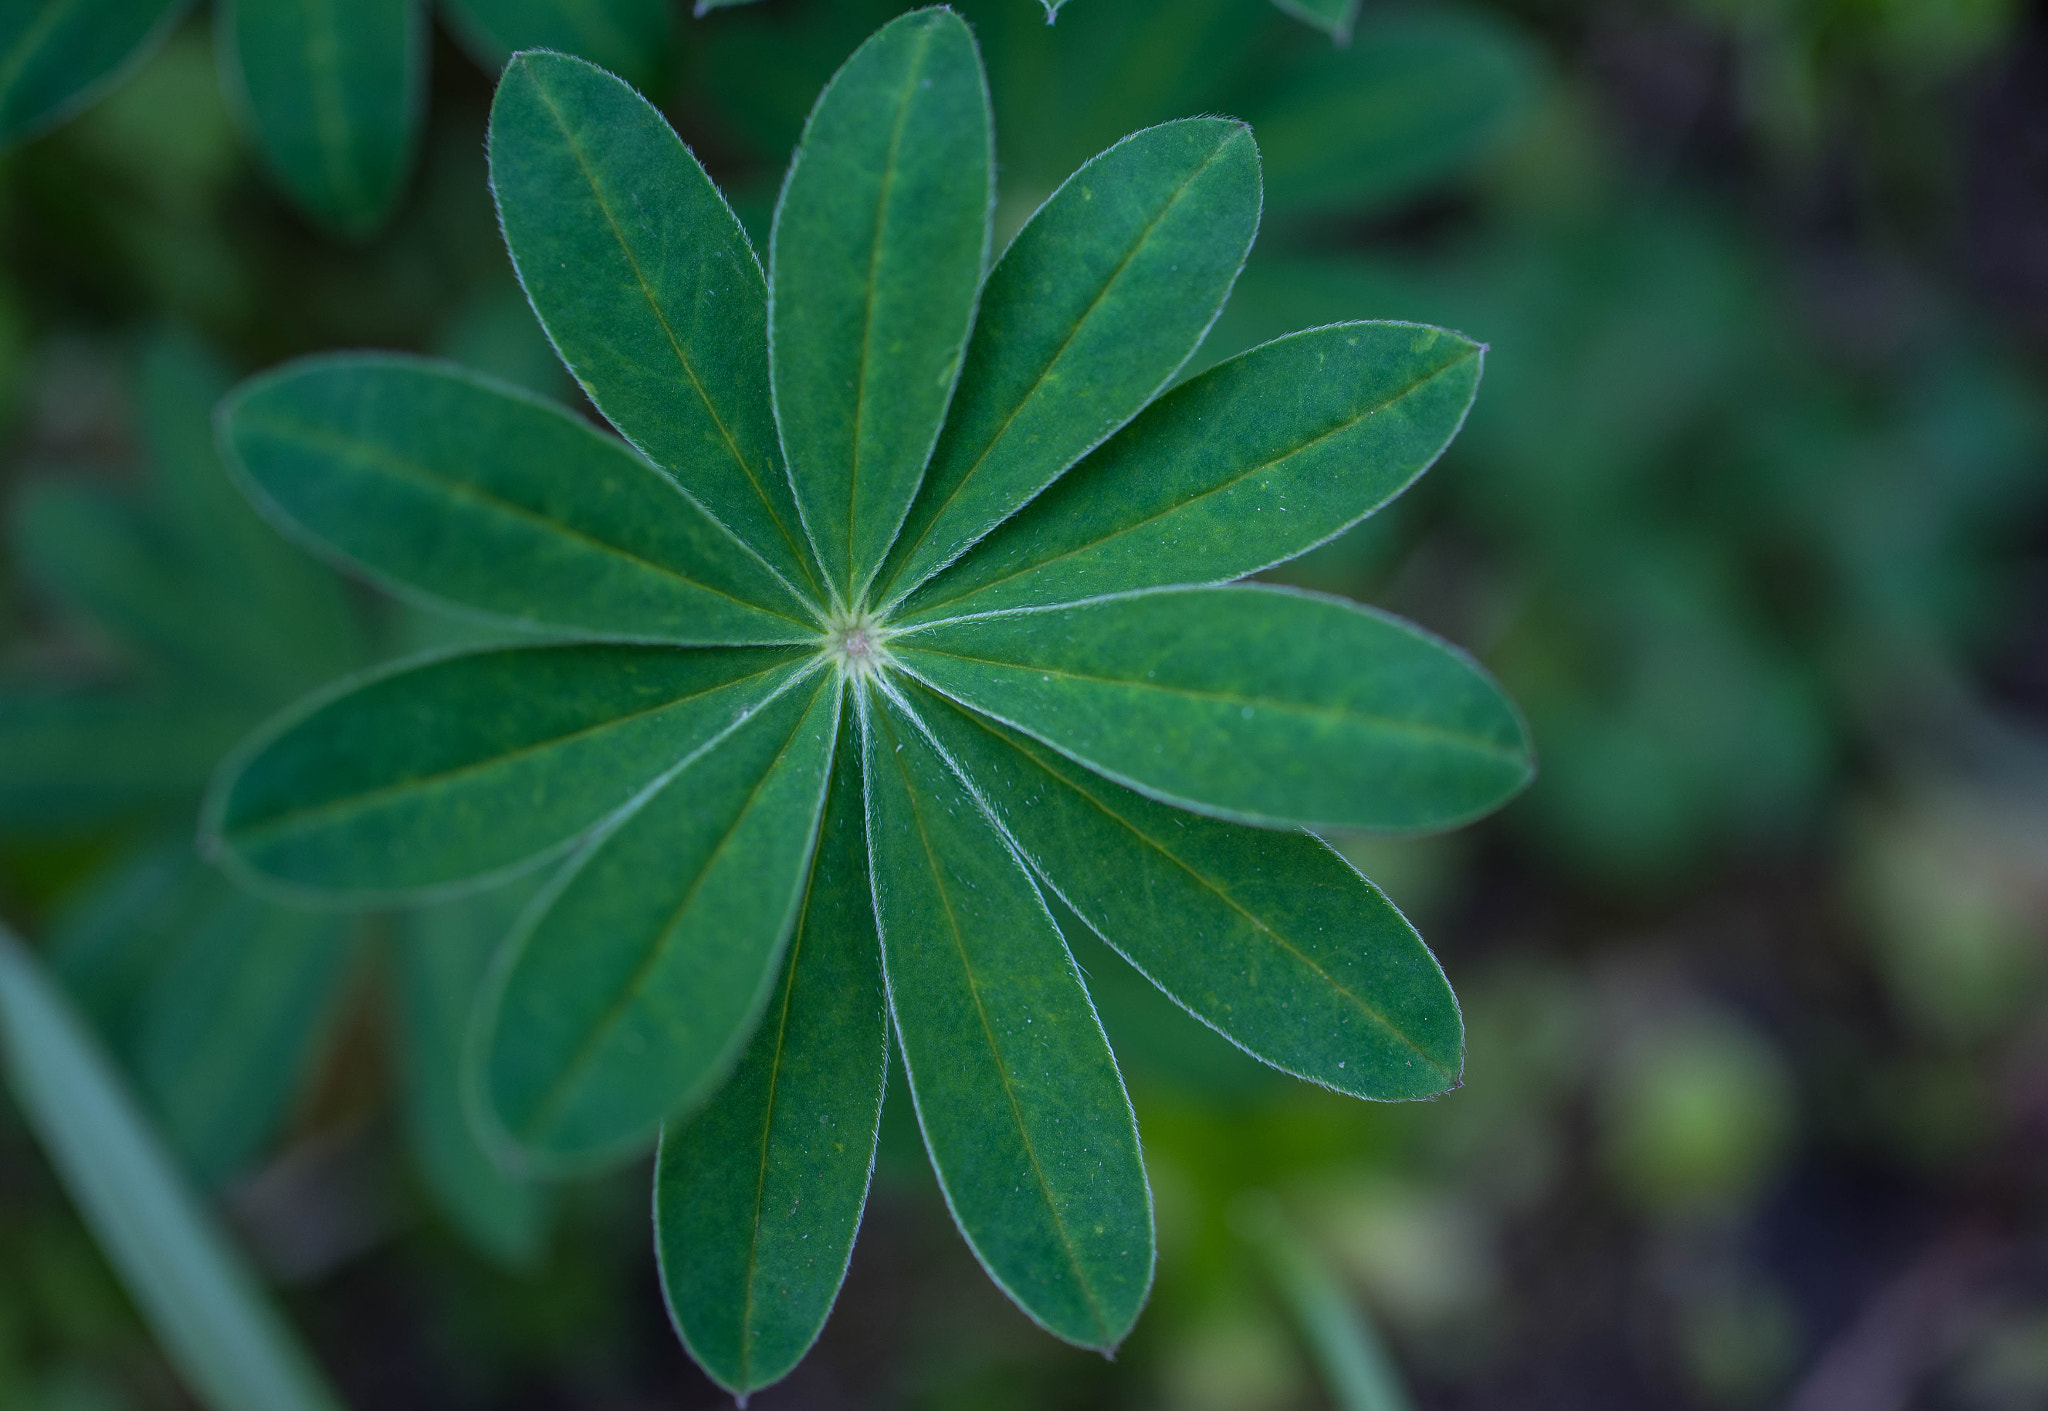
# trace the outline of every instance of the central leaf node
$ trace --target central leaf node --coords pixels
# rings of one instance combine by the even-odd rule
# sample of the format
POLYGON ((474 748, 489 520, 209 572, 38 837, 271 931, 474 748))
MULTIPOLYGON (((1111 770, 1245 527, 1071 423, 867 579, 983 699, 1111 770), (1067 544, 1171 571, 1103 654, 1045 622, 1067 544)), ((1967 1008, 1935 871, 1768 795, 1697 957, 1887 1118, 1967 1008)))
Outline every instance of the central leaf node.
POLYGON ((834 614, 828 622, 823 650, 843 675, 863 679, 888 663, 887 634, 878 616, 864 608, 834 614))

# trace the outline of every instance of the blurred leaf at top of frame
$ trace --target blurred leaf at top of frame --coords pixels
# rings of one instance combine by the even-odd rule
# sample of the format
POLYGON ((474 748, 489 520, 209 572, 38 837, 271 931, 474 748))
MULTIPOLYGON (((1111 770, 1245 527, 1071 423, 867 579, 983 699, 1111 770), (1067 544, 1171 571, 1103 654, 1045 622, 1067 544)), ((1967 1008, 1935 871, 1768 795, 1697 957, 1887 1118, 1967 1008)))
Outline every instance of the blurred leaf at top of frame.
MULTIPOLYGON (((962 5, 985 55, 1003 148, 999 230, 1014 230, 1069 172, 1132 130, 1199 113, 1224 112, 1251 122, 1264 169, 1266 220, 1380 209, 1460 172, 1500 144, 1533 98, 1540 70, 1534 49, 1507 20, 1450 6, 1376 12, 1341 50, 1245 0, 1086 0, 1064 9, 1054 27, 1017 0, 967 0, 962 5)), ((759 166, 756 225, 818 89, 871 27, 903 6, 895 0, 806 0, 789 6, 718 16, 697 26, 694 80, 711 98, 710 112, 751 148, 759 166)))
POLYGON ((62 122, 123 79, 179 19, 192 0, 102 0, 96 4, 48 4, 27 0, 8 0, 0 9, 0 145, 8 144, 62 122))
MULTIPOLYGON (((213 448, 211 412, 229 376, 191 336, 173 331, 153 339, 141 361, 139 422, 151 477, 139 496, 52 479, 29 486, 16 505, 17 558, 56 605, 112 639, 125 660, 115 680, 0 691, 0 825, 10 828, 146 827, 145 839, 84 886, 56 923, 51 956, 60 979, 130 1073, 184 1168, 203 1185, 219 1185, 264 1151, 320 1058, 361 959, 362 923, 348 914, 300 910, 245 893, 194 856, 190 835, 197 798, 222 751, 279 707, 379 656, 377 635, 335 575, 285 542, 230 484, 213 448)), ((471 1138, 455 1094, 460 1038, 493 944, 527 894, 517 887, 404 915, 397 928, 397 1036, 413 1152, 429 1191, 477 1245, 508 1264, 536 1256, 545 1224, 539 1192, 499 1175, 471 1138)), ((537 331, 495 318, 467 337, 479 349, 510 357, 537 331)), ((464 638, 459 629, 403 617, 411 643, 464 638)))

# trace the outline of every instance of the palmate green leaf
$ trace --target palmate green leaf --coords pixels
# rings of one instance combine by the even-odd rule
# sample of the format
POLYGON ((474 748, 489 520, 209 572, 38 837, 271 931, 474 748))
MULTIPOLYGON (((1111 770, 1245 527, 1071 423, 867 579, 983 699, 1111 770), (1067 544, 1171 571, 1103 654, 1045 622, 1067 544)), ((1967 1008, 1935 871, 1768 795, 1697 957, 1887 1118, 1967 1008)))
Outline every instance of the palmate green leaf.
POLYGON ((969 776, 1039 874, 1099 934, 1178 1003, 1256 1057, 1294 1074, 1359 1097, 1384 1101, 1427 1097, 1458 1085, 1463 1060, 1462 1023, 1453 991, 1420 937, 1385 897, 1325 844, 1312 836, 1249 828, 1158 804, 1073 763, 1049 748, 912 686, 909 695, 934 734, 969 776))
POLYGON ((1014 726, 1121 782, 1183 807, 1260 824, 1402 830, 1449 827, 1497 807, 1527 783, 1534 768, 1524 725, 1496 685, 1470 659, 1411 625, 1343 601, 1274 588, 1244 586, 1153 592, 1031 613, 959 621, 906 634, 892 645, 905 669, 951 697, 1014 726))
POLYGON ((640 89, 659 88, 664 63, 674 38, 667 0, 442 0, 443 12, 451 28, 483 67, 494 71, 502 68, 510 55, 520 50, 547 49, 573 54, 613 72, 640 89))
POLYGON ((956 13, 926 8, 893 20, 862 45, 825 88, 810 116, 777 205, 771 241, 770 363, 776 416, 805 525, 832 589, 849 603, 857 600, 889 550, 918 486, 959 374, 988 252, 994 189, 992 125, 986 83, 972 35, 956 13))
POLYGON ((703 1111, 664 1130, 655 1179, 656 1244, 665 1299, 678 1332, 693 1356, 720 1385, 742 1397, 787 1375, 816 1339, 843 1280, 870 1183, 888 1056, 888 1019, 875 929, 856 721, 845 713, 816 854, 777 990, 733 1076, 703 1111))
POLYGON ((217 19, 222 76, 273 179, 309 218, 332 234, 351 240, 365 239, 381 227, 395 206, 413 162, 423 118, 428 55, 426 13, 419 0, 219 0, 217 19))
POLYGON ((911 622, 1075 600, 1138 589, 1234 579, 1295 556, 1340 532, 1399 494, 1439 456, 1463 423, 1477 390, 1484 349, 1459 335, 1411 323, 1353 323, 1288 335, 1227 361, 1174 389, 956 564, 907 599, 902 616, 911 622))
POLYGON ((866 781, 877 913, 891 1009, 920 1126, 954 1218, 991 1277, 1042 1327, 1081 1346, 1113 1349, 1130 1329, 1149 1289, 1153 1263, 1151 1203, 1131 1107, 1081 977, 1026 871, 976 802, 896 702, 877 697, 865 721, 866 781))
POLYGON ((806 656, 787 649, 678 650, 670 648, 579 644, 491 650, 450 656, 379 672, 340 694, 327 693, 280 716, 255 742, 246 763, 226 768, 201 817, 208 842, 239 869, 307 890, 395 896, 488 876, 561 847, 628 805, 655 779, 723 739, 802 671, 806 656))
POLYGON ((581 850, 530 910, 501 958, 472 1030, 471 1083, 479 1117, 510 1154, 539 1169, 579 1167, 617 1156, 651 1139, 668 1116, 701 1102, 726 1076, 768 996, 808 871, 838 726, 841 692, 832 672, 818 672, 758 709, 715 750, 699 756, 581 850))
POLYGON ((947 422, 882 578, 881 601, 899 598, 1036 495, 1153 398, 1193 352, 1227 295, 1257 229, 1260 202, 1258 152, 1248 128, 1226 119, 1191 119, 1136 132, 1083 167, 1026 223, 989 275, 947 422))
POLYGON ((0 14, 0 145, 6 145, 65 120, 141 63, 154 49, 188 7, 190 0, 12 0, 0 14))
POLYGON ((84 1218, 187 1385, 211 1411, 339 1411, 340 1403, 249 1270, 181 1176, 101 1048, 34 959, 0 927, 0 1056, 23 1111, 84 1218))
POLYGON ((58 827, 109 822, 187 796, 199 789, 221 758, 250 728, 249 712, 213 700, 161 693, 134 695, 97 691, 89 693, 0 694, 0 826, 58 827))
POLYGON ((1341 45, 1349 43, 1352 29, 1358 12, 1360 0, 1272 0, 1278 9, 1310 25, 1328 33, 1341 45))
POLYGON ((502 1172, 476 1139, 463 1107, 460 1082, 463 1041, 474 1003, 495 952, 536 887, 521 882, 450 902, 408 909, 399 915, 396 953, 397 1037, 403 1076, 404 1114, 410 1149, 424 1183, 438 1205, 472 1243, 508 1267, 529 1268, 538 1260, 546 1237, 549 1203, 545 1190, 502 1172))
POLYGON ((788 643, 815 637, 802 604, 765 565, 629 449, 552 403, 454 366, 398 356, 348 355, 308 359, 247 382, 222 408, 223 446, 260 503, 287 527, 401 592, 473 611, 515 627, 674 644, 788 643))
POLYGON ((621 433, 792 583, 816 587, 788 480, 782 468, 769 398, 766 285, 756 256, 723 198, 659 112, 617 78, 563 54, 527 53, 509 65, 493 103, 489 144, 492 185, 507 246, 528 296, 562 357, 590 398, 621 433))

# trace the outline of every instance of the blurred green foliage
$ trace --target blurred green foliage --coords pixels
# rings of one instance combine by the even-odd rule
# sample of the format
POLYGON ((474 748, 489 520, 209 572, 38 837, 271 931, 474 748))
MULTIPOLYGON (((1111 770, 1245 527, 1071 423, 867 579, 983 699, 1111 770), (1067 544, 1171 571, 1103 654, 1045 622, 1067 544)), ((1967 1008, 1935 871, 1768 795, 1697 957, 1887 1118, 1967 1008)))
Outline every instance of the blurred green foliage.
MULTIPOLYGON (((2040 285, 1989 283, 1971 250, 2048 247, 2017 152, 2043 139, 2039 14, 1988 0, 1675 0, 1626 8, 1558 0, 1362 11, 1348 49, 1248 0, 1077 0, 1050 26, 1023 0, 970 4, 999 105, 1002 229, 1013 230, 1065 172, 1129 128, 1205 110, 1252 119, 1269 171, 1260 249, 1198 363, 1310 321, 1401 316, 1454 326, 1491 345, 1479 406, 1457 448, 1399 506, 1290 568, 1293 579, 1383 603, 1471 643, 1529 709, 1544 771, 1531 795, 1472 840, 1341 839, 1436 941, 1466 1003, 1467 1086, 1427 1107, 1371 1109, 1276 1082, 1083 942, 1075 946, 1129 1076, 1158 1192, 1162 1267, 1153 1309, 1113 1367, 1045 1349, 920 1230, 944 1223, 901 1104, 888 1110, 868 1245, 807 1397, 869 1405, 1327 1405, 1316 1361, 1229 1216, 1244 1191, 1268 1191, 1378 1322, 1420 1405, 1768 1405, 1893 1346, 1902 1404, 2016 1409, 2041 1399, 2043 1272, 2011 1233, 2039 1221, 2048 845, 2041 655, 2044 450, 2040 285), (1866 1332, 1955 1226, 1988 1225, 2005 1262, 1928 1317, 1936 1342, 1866 1332)), ((482 175, 484 80, 439 39, 420 169, 385 233, 361 248, 327 244, 266 193, 221 99, 206 29, 187 20, 149 62, 70 122, 0 158, 0 387, 11 479, 116 485, 138 463, 127 369, 143 330, 183 319, 252 368, 302 350, 368 344, 428 349, 559 391, 562 383, 500 255, 482 175)), ((499 1276, 428 1225, 393 1233, 294 1294, 318 1328, 345 1329, 375 1299, 411 1298, 418 1330, 367 1324, 431 1405, 623 1404, 638 1390, 696 1405, 632 1309, 647 1300, 639 1190, 570 1191, 541 1281, 499 1276)), ((0 1106, 0 1268, 1 1404, 172 1407, 179 1395, 10 1110, 0 1106)), ((676 23, 671 111, 758 235, 809 95, 892 4, 772 0, 676 23)), ((88 892, 204 772, 164 735, 105 774, 136 806, 120 819, 10 828, 0 852, 0 902, 37 938, 88 892)), ((112 710, 164 680, 51 596, 11 557, 10 700, 89 683, 112 710)), ((287 1163, 338 1127, 392 1144, 386 1048, 346 1018, 285 1139, 287 1163)), ((351 1393, 350 1333, 317 1342, 351 1393)))

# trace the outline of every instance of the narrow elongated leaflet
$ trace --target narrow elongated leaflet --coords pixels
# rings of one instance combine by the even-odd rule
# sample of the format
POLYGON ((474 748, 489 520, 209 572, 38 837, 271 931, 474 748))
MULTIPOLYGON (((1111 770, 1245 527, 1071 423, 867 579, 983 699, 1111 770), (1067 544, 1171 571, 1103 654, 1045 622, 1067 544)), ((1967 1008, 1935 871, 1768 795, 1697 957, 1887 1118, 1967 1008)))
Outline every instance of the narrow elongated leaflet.
POLYGON ((141 62, 189 6, 189 0, 17 0, 0 13, 0 146, 56 124, 83 107, 132 66, 141 62))
POLYGON ((815 636, 800 600, 751 553, 638 456, 556 405, 452 365, 396 356, 347 355, 305 360, 247 383, 222 409, 223 445, 262 504, 291 528, 390 586, 528 628, 693 645, 792 642, 815 636))
POLYGON ((1014 512, 1145 405, 1193 352, 1226 296, 1257 231, 1260 203, 1258 153, 1249 128, 1225 118, 1172 122, 1131 135, 1077 171, 1021 230, 988 276, 956 394, 921 489, 882 577, 881 601, 898 598, 1014 512))
POLYGON ((824 90, 810 116, 777 206, 771 241, 770 362, 777 422, 808 532, 833 588, 848 602, 859 597, 898 532, 946 413, 971 326, 989 244, 993 186, 992 117, 978 52, 964 21, 950 10, 926 9, 900 17, 866 40, 824 90))
POLYGON ((1326 31, 1340 45, 1348 44, 1361 0, 1273 0, 1277 8, 1314 27, 1326 31))
POLYGON ((74 1202, 182 1378, 200 1400, 215 1411, 339 1411, 341 1404, 259 1285, 180 1174, 103 1051, 34 959, 0 927, 0 1060, 24 1113, 74 1202))
POLYGON ((492 185, 508 247, 533 307, 574 376, 612 425, 789 580, 817 592, 771 416, 766 350, 767 289, 758 260, 725 200, 659 112, 619 80, 587 63, 559 54, 525 53, 508 66, 493 103, 489 144, 492 185))
POLYGON ((651 780, 717 740, 801 671, 805 654, 789 649, 678 649, 581 644, 466 653, 378 673, 346 693, 318 698, 281 716, 247 762, 225 773, 202 814, 205 832, 237 863, 270 878, 311 889, 390 895, 480 877, 562 845, 629 803, 651 780))
POLYGON ((1354 323, 1290 334, 1225 362, 1171 391, 952 568, 929 583, 905 604, 909 621, 1029 606, 1152 587, 1231 580, 1299 554, 1361 519, 1401 492, 1441 454, 1461 425, 1477 391, 1483 348, 1453 333, 1405 323, 1354 323))
POLYGON ((1107 941, 1180 1005, 1255 1056, 1284 1070, 1365 1099, 1394 1100, 1431 1096, 1458 1084, 1463 1059, 1462 1022, 1452 989, 1419 935, 1383 895, 1320 840, 1305 834, 1250 828, 1168 807, 1114 784, 1044 745, 911 686, 910 699, 1045 880, 1107 941))
POLYGON ((1181 806, 1247 822, 1390 829, 1443 827, 1468 820, 1501 804, 1526 784, 1534 768, 1523 723, 1497 687, 1471 660, 1411 625, 1338 600, 1278 589, 1244 586, 1155 592, 1026 614, 961 621, 905 635, 893 647, 905 668, 953 698, 1015 726, 1109 776, 1181 806))
POLYGON ((656 1249, 669 1313, 693 1357, 723 1386, 740 1396, 778 1380, 810 1349, 836 1297, 858 1228, 871 1177, 887 1062, 888 1022, 873 913, 856 721, 845 711, 815 859, 777 989, 734 1075, 704 1110, 665 1129, 655 1172, 656 1249))
POLYGON ((434 1200, 472 1243, 506 1266, 525 1269, 538 1260, 547 1231, 549 1201, 542 1188, 504 1173, 481 1146, 462 1107, 459 1076, 464 1034, 489 962, 535 887, 523 882, 449 902, 409 909, 399 915, 395 965, 398 1046, 403 1076, 404 1115, 412 1158, 434 1200))
POLYGON ((866 773, 877 913, 891 1008, 925 1143, 957 1224, 992 1277, 1043 1327, 1072 1343, 1109 1350, 1126 1335, 1148 1291, 1153 1261, 1151 1206, 1132 1110, 1081 978, 1026 871, 957 777, 895 704, 878 697, 867 718, 866 773))
POLYGON ((472 1082, 481 1117, 519 1154, 540 1169, 587 1165, 630 1152, 653 1139, 663 1121, 703 1100, 726 1077, 770 991, 809 866, 837 729, 840 690, 830 672, 821 672, 777 698, 581 852, 528 913, 503 957, 473 1029, 472 1082))
POLYGON ((557 50, 578 56, 617 74, 636 87, 653 88, 660 85, 662 64, 674 35, 666 0, 442 0, 443 13, 450 27, 488 71, 501 70, 512 53, 522 50, 557 50))
POLYGON ((222 0, 216 13, 224 79, 274 180, 308 217, 335 235, 359 241, 374 233, 392 212, 409 174, 423 121, 427 54, 426 15, 419 0, 222 0))

